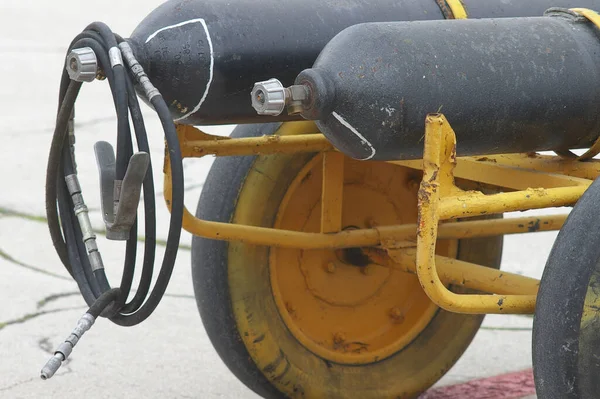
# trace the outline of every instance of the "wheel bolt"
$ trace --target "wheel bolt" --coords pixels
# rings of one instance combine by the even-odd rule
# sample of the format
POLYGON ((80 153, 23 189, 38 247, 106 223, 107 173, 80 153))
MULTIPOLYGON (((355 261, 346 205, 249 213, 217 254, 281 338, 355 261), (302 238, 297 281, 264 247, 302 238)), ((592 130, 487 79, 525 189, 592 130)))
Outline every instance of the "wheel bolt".
POLYGON ((416 179, 409 179, 407 182, 407 186, 409 190, 414 191, 418 190, 420 183, 421 182, 416 179))
POLYGON ((361 268, 361 271, 364 275, 369 276, 374 274, 375 270, 375 266, 371 264, 370 264, 361 268))
POLYGON ((371 228, 375 228, 379 226, 379 225, 375 220, 373 217, 369 217, 366 221, 366 223, 367 227, 371 228))
POLYGON ((404 321, 404 316, 401 310, 397 307, 394 307, 390 309, 389 314, 390 318, 396 322, 401 323, 404 321))
POLYGON ((341 344, 345 342, 346 340, 346 335, 340 332, 338 332, 334 334, 333 339, 334 343, 337 344, 341 344))
POLYGON ((287 301, 285 305, 288 312, 288 313, 292 314, 295 313, 296 309, 294 305, 287 301))
POLYGON ((329 262, 326 266, 326 271, 329 273, 334 273, 336 271, 336 267, 335 263, 331 262, 329 262))

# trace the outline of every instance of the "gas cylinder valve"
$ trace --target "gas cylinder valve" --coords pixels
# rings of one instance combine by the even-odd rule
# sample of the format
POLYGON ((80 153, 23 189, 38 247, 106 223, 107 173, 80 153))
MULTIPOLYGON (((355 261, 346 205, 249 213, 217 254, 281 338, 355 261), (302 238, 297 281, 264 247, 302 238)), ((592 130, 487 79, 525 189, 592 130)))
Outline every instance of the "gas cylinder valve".
POLYGON ((278 79, 273 78, 265 81, 255 83, 251 94, 252 100, 252 105, 258 114, 276 116, 280 115, 286 107, 289 115, 299 114, 303 111, 304 105, 309 99, 310 95, 310 91, 308 87, 303 85, 293 85, 286 89, 278 79))

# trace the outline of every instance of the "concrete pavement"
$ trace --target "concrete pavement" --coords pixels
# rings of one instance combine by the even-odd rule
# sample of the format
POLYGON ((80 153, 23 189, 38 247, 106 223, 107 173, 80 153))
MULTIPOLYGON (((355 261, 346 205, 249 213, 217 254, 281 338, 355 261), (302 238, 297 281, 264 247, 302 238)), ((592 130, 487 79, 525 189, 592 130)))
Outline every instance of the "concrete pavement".
MULTIPOLYGON (((184 233, 174 275, 164 300, 150 319, 137 327, 123 328, 102 320, 87 334, 55 378, 45 382, 39 379, 39 371, 56 345, 65 338, 85 309, 84 302, 54 253, 44 220, 44 185, 46 161, 55 115, 58 84, 66 45, 91 21, 102 20, 125 37, 161 1, 126 1, 106 0, 99 6, 81 2, 28 0, 0 3, 0 83, 2 89, 0 118, 3 170, 0 174, 0 293, 4 305, 0 309, 0 398, 103 398, 107 397, 126 398, 256 398, 223 365, 207 338, 196 309, 190 275, 190 234, 184 233)), ((435 389, 488 377, 531 368, 531 318, 519 316, 489 316, 469 349, 455 367, 436 385, 435 389)), ((92 151, 93 142, 102 139, 112 141, 115 129, 114 113, 107 84, 97 83, 85 86, 77 106, 77 157, 87 203, 93 211, 95 226, 101 228, 97 174, 92 151)), ((539 277, 556 233, 540 233, 533 236, 506 237, 503 268, 510 271, 539 277)), ((166 238, 168 215, 162 201, 162 133, 155 116, 145 108, 157 190, 159 237, 166 238)), ((193 210, 212 159, 186 162, 186 204, 193 210)), ((100 238, 99 242, 111 281, 118 281, 122 264, 123 245, 100 238)), ((208 128, 211 133, 227 134, 232 127, 208 128)), ((426 398, 441 398, 450 391, 438 390, 426 398)), ((157 258, 161 257, 163 248, 159 246, 157 258)))

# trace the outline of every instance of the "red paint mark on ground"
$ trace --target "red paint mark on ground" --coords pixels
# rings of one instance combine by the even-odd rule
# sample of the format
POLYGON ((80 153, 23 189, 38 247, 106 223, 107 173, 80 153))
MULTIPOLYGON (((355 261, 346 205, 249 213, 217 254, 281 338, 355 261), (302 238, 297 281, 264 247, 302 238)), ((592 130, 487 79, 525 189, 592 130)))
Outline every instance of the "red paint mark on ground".
POLYGON ((535 387, 532 370, 528 369, 523 371, 470 381, 466 383, 433 389, 420 396, 419 399, 516 399, 535 394, 535 387))

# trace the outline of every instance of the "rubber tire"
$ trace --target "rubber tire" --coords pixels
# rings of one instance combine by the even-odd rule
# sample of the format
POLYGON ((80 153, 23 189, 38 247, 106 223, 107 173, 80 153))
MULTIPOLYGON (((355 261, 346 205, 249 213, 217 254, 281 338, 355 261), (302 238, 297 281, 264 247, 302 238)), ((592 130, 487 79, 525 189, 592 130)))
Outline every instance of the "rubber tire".
MULTIPOLYGON (((233 314, 228 283, 228 242, 201 238, 194 235, 192 242, 192 276, 195 296, 202 321, 211 342, 220 357, 232 373, 251 390, 265 398, 279 398, 280 393, 265 377, 253 361, 240 336, 233 314)), ((235 210, 239 191, 256 157, 223 157, 215 159, 202 190, 196 214, 198 218, 211 221, 230 222, 235 210)), ((238 125, 229 136, 234 138, 245 137, 257 137, 265 134, 269 135, 276 132, 281 123, 238 125)))
MULTIPOLYGON (((273 386, 255 364, 240 335, 234 316, 228 282, 228 242, 194 237, 192 243, 192 275, 195 294, 202 321, 211 342, 222 360, 234 375, 249 388, 264 398, 282 398, 287 397, 273 386)), ((196 216, 202 219, 223 222, 230 222, 234 214, 240 190, 248 173, 257 157, 221 157, 216 159, 205 182, 198 206, 196 216)), ((502 250, 502 236, 495 240, 485 239, 469 239, 471 245, 459 247, 460 258, 499 268, 502 250)), ((254 137, 276 133, 281 123, 236 126, 230 137, 254 137)), ((471 318, 474 327, 469 342, 473 339, 484 316, 461 316, 471 318)), ((463 351, 469 346, 465 344, 463 351)))
POLYGON ((589 300, 600 298, 600 287, 597 285, 600 277, 600 214, 597 209, 600 202, 600 180, 596 179, 576 204, 559 233, 547 261, 541 281, 533 325, 533 368, 538 399, 556 399, 569 398, 588 399, 597 398, 600 393, 600 313, 596 307, 598 303, 587 303, 587 306, 593 306, 591 318, 587 317, 582 318, 586 305, 586 294, 589 300))

